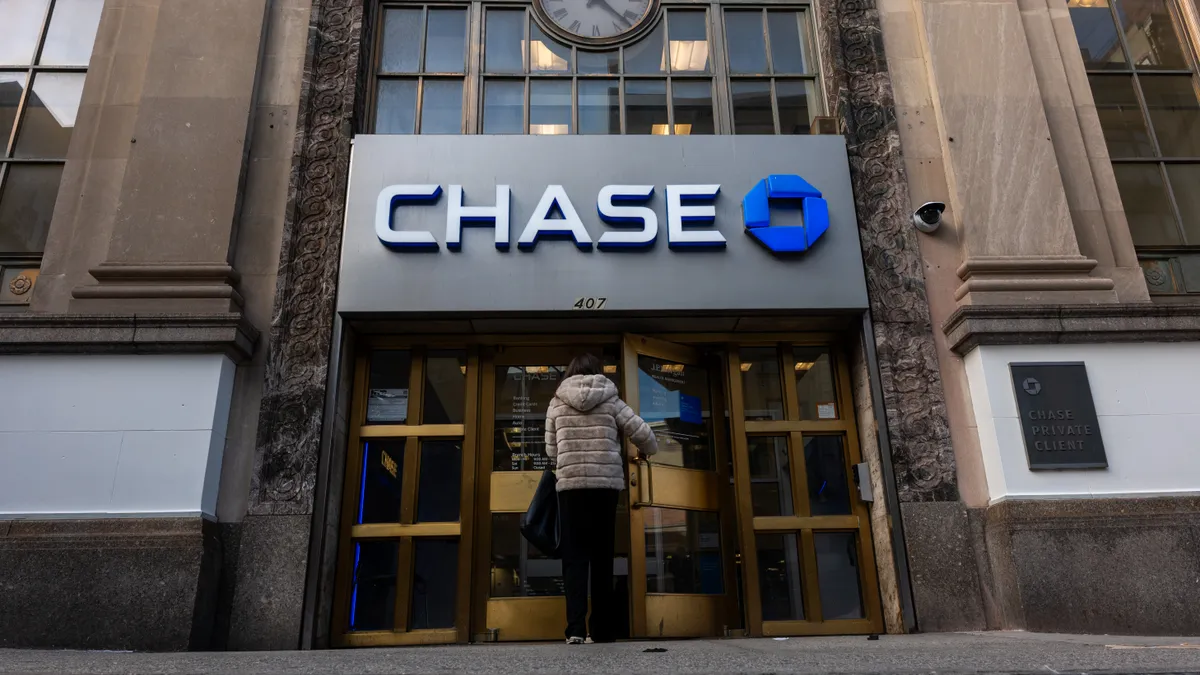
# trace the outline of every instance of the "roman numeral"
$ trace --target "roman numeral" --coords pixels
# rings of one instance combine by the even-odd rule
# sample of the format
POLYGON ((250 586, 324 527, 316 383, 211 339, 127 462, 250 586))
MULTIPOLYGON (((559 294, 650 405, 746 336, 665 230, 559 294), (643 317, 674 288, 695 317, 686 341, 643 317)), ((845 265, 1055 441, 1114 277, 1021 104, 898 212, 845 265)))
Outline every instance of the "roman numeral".
POLYGON ((568 15, 568 10, 564 8, 561 8, 554 11, 553 16, 559 19, 563 18, 568 15))
POLYGON ((617 32, 621 32, 625 30, 622 26, 615 21, 613 21, 612 24, 614 28, 617 32))
POLYGON ((631 22, 638 20, 640 15, 636 13, 631 10, 626 10, 623 14, 625 18, 631 22))
POLYGON ((570 24, 569 29, 572 32, 578 34, 579 28, 581 27, 581 23, 579 20, 575 20, 570 24))
POLYGON ((592 29, 592 33, 593 37, 600 37, 601 35, 600 30, 598 25, 594 24, 593 23, 592 29))

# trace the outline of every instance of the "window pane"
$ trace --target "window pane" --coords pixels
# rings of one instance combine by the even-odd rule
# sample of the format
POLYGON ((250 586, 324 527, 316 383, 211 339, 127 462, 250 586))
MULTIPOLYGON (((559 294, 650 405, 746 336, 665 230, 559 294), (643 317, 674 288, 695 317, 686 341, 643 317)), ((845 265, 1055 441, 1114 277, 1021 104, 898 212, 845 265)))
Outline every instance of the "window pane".
POLYGON ((463 73, 465 69, 466 30, 466 11, 461 9, 429 9, 428 20, 425 63, 425 72, 463 73))
POLYGON ((26 72, 0 72, 0 156, 7 150, 7 144, 16 116, 19 103, 24 90, 27 76, 26 72))
POLYGON ((526 540, 520 532, 521 513, 493 513, 491 535, 492 540, 491 549, 490 597, 560 596, 565 594, 562 566, 561 560, 549 558, 526 540))
POLYGON ((615 50, 604 52, 592 52, 580 50, 577 54, 577 72, 582 73, 609 73, 614 74, 619 72, 619 52, 615 50))
POLYGON ((459 520, 462 464, 462 442, 458 440, 423 440, 421 446, 418 492, 417 517, 416 522, 454 522, 459 520))
POLYGON ((1194 164, 1167 164, 1167 171, 1182 220, 1187 245, 1200 245, 1200 165, 1194 164))
POLYGON ((392 630, 394 625, 396 581, 399 545, 397 541, 367 541, 354 543, 353 587, 349 623, 350 631, 392 630))
POLYGON ((523 10, 511 11, 489 10, 487 13, 485 57, 486 61, 485 68, 487 72, 502 73, 515 73, 524 72, 522 49, 524 37, 524 28, 525 14, 523 10))
POLYGON ((9 164, 0 197, 0 253, 37 253, 44 249, 47 234, 54 208, 63 168, 61 164, 35 165, 17 165, 9 164))
POLYGON ((652 463, 693 469, 710 470, 715 469, 710 394, 707 368, 682 364, 639 354, 637 379, 639 397, 638 414, 654 429, 660 451, 651 458, 652 463))
POLYGON ((846 471, 842 436, 804 436, 805 463, 811 516, 836 515, 846 515, 851 513, 850 491, 846 471))
POLYGON ((493 471, 541 471, 549 465, 545 453, 545 415, 550 402, 553 398, 566 368, 566 363, 558 365, 496 366, 495 427, 493 471))
POLYGON ((1135 245, 1144 246, 1179 245, 1183 243, 1167 193, 1158 163, 1146 164, 1132 164, 1118 163, 1113 166, 1126 215, 1135 245))
POLYGON ((530 71, 535 72, 570 72, 571 48, 554 41, 547 36, 535 25, 531 25, 530 60, 530 71))
POLYGON ((664 43, 663 25, 661 21, 648 35, 638 42, 624 48, 625 73, 640 74, 654 74, 666 72, 666 57, 664 43))
POLYGON ((666 82, 661 80, 626 80, 625 102, 626 106, 626 134, 649 134, 666 135, 668 121, 666 97, 666 82))
POLYGON ((407 420, 411 364, 411 354, 407 351, 386 350, 374 352, 371 357, 370 365, 368 405, 366 419, 367 423, 404 424, 407 420))
POLYGON ((376 115, 375 134, 414 134, 417 84, 416 79, 402 80, 380 80, 376 115))
POLYGON ((718 513, 656 507, 649 507, 644 509, 647 593, 719 594, 723 593, 723 582, 720 537, 720 522, 718 513))
POLYGON ((734 109, 734 133, 739 134, 774 134, 775 132, 771 102, 770 83, 763 81, 743 81, 730 83, 734 109))
POLYGON ((48 0, 0 0, 0 65, 22 65, 31 64, 45 17, 48 0))
POLYGON ((835 419, 839 417, 836 400, 836 389, 834 385, 834 375, 828 348, 822 347, 796 347, 794 351, 795 365, 795 381, 802 420, 835 419))
POLYGON ((582 79, 578 81, 579 111, 579 125, 581 134, 620 134, 620 117, 619 84, 618 80, 586 80, 582 79))
POLYGON ((419 71, 422 24, 422 9, 390 9, 385 12, 383 41, 380 68, 380 72, 401 72, 410 73, 419 71))
POLYGON ((708 72, 709 47, 707 35, 707 17, 705 11, 672 11, 668 13, 670 44, 671 72, 708 72))
POLYGON ((462 80, 437 80, 425 79, 424 84, 422 103, 421 134, 460 134, 462 130, 462 80))
POLYGON ((1125 55, 1111 10, 1106 0, 1068 0, 1070 15, 1079 44, 1086 69, 1128 68, 1125 55))
POLYGON ((725 18, 726 38, 730 71, 736 73, 767 73, 767 68, 762 11, 726 11, 725 18))
POLYGON ((571 113, 572 97, 570 81, 534 80, 530 84, 531 88, 530 119, 530 134, 558 135, 571 133, 571 113))
POLYGON ((1154 155, 1146 125, 1134 91, 1132 77, 1123 75, 1091 75, 1089 79, 1094 97, 1100 122, 1104 133, 1110 156, 1116 158, 1150 157, 1154 155))
POLYGON ((714 134, 715 130, 712 96, 712 86, 710 80, 696 81, 676 79, 672 84, 675 124, 674 133, 682 135, 714 134))
POLYGON ((1118 0, 1117 5, 1118 12, 1135 67, 1139 69, 1189 69, 1189 65, 1173 20, 1164 0, 1118 0))
POLYGON ((415 630, 442 628, 452 628, 455 624, 459 545, 458 540, 418 538, 414 543, 413 581, 409 628, 415 630))
POLYGON ((751 495, 754 516, 791 516, 795 514, 792 491, 787 437, 758 437, 752 436, 748 439, 748 454, 750 469, 751 495))
POLYGON ((765 348, 743 348, 739 353, 746 420, 784 420, 784 411, 778 353, 774 347, 765 348))
MULTIPOLYGON (((89 62, 103 6, 105 0, 57 0, 39 63, 43 65, 66 66, 86 66, 89 62)), ((0 17, 4 12, 0 10, 0 17)))
POLYGON ((1163 157, 1200 157, 1200 110, 1193 78, 1189 76, 1154 76, 1144 75, 1139 78, 1154 131, 1163 157))
POLYGON ((810 109, 810 101, 817 101, 815 94, 809 95, 813 83, 806 81, 776 81, 776 91, 780 121, 780 134, 809 134, 814 111, 810 109))
POLYGON ((524 83, 520 81, 504 81, 490 80, 485 83, 483 134, 523 134, 524 83))
POLYGON ((818 532, 814 534, 818 573, 818 581, 823 619, 828 620, 864 618, 859 581, 857 538, 854 532, 818 532))
POLYGON ((789 12, 772 11, 768 13, 773 72, 778 73, 807 73, 806 61, 799 27, 799 21, 803 15, 799 12, 787 11, 789 12))
POLYGON ((424 424, 463 424, 465 408, 466 368, 467 361, 465 353, 461 351, 436 351, 430 353, 426 360, 422 418, 424 424))
POLYGON ((756 543, 759 571, 759 581, 762 609, 763 621, 788 620, 804 620, 804 613, 801 574, 801 564, 796 533, 781 534, 761 534, 756 536, 756 543))
POLYGON ((363 444, 362 464, 359 468, 359 500, 355 522, 359 524, 370 523, 397 523, 400 519, 405 440, 373 440, 363 444))
POLYGON ((40 73, 34 76, 31 94, 28 98, 15 149, 15 156, 21 158, 65 158, 78 111, 85 77, 84 73, 40 73))

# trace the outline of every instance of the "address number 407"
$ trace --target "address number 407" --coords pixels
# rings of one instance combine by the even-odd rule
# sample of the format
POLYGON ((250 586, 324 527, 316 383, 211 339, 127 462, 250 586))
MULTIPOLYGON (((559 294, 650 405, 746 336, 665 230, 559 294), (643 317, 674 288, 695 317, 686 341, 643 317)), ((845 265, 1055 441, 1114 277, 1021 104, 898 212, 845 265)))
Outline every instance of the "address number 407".
POLYGON ((574 309, 585 310, 600 310, 605 308, 608 299, 604 297, 581 297, 576 300, 572 306, 574 309))

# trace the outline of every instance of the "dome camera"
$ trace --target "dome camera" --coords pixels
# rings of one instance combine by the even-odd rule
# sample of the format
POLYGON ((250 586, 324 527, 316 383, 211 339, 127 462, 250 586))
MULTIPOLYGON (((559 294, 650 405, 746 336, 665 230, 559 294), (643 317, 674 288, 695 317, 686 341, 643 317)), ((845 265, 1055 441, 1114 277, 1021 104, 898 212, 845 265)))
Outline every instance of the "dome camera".
POLYGON ((913 223, 918 230, 925 233, 932 233, 937 230, 941 222, 941 216, 947 206, 941 202, 927 202, 920 206, 913 214, 913 223))

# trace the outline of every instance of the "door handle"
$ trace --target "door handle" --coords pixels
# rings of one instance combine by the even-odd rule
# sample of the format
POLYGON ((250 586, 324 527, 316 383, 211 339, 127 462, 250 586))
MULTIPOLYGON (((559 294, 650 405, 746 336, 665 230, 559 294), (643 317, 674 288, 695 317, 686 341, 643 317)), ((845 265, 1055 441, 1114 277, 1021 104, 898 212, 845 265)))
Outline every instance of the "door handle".
POLYGON ((633 460, 633 471, 630 482, 631 488, 637 488, 636 496, 632 503, 632 508, 639 508, 652 505, 654 501, 653 488, 653 479, 652 466, 647 458, 638 457, 633 460))

